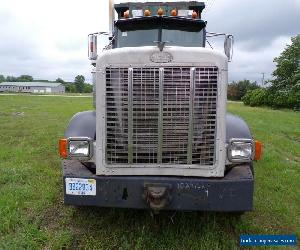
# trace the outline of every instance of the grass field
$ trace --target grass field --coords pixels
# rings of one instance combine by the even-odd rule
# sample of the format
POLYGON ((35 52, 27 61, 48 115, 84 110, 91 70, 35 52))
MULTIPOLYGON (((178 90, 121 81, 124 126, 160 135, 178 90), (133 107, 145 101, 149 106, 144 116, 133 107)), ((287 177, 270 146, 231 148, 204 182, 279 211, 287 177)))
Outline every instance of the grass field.
POLYGON ((77 249, 82 248, 93 249, 239 249, 238 240, 240 234, 297 234, 299 245, 300 231, 300 112, 278 111, 269 109, 244 107, 241 103, 228 103, 229 111, 239 115, 247 121, 255 137, 264 143, 264 155, 261 161, 255 164, 255 211, 243 214, 240 218, 227 214, 186 212, 164 212, 153 218, 148 211, 141 211, 121 209, 77 208, 64 206, 62 202, 62 192, 60 160, 57 154, 57 139, 62 137, 65 126, 74 113, 92 108, 92 98, 35 97, 25 96, 0 96, 0 249, 55 249, 68 248, 77 249))

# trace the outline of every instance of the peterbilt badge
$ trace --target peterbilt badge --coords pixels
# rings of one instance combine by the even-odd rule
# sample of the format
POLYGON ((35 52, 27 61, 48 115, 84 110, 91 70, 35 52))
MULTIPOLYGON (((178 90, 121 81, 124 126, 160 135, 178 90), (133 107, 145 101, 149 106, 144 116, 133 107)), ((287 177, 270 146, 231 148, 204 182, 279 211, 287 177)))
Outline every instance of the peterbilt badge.
POLYGON ((158 63, 167 63, 172 61, 173 60, 173 56, 170 53, 166 52, 156 52, 154 53, 150 56, 150 60, 153 62, 158 63))

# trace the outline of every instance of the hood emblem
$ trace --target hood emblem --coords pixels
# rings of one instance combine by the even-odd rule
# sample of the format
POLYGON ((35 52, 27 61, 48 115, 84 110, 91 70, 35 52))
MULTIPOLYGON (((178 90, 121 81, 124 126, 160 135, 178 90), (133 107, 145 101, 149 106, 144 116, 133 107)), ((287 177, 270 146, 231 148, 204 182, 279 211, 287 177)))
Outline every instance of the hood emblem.
POLYGON ((170 53, 166 52, 157 52, 153 53, 150 57, 150 60, 155 63, 168 63, 172 61, 173 59, 173 57, 170 53))

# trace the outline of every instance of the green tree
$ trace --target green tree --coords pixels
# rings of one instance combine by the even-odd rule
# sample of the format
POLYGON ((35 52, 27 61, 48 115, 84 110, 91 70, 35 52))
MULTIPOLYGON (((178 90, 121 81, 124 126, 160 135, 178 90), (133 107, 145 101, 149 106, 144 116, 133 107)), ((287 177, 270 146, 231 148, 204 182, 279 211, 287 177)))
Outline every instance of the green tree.
POLYGON ((259 87, 256 82, 251 82, 248 80, 241 80, 243 81, 234 82, 228 85, 228 87, 227 96, 229 100, 241 100, 242 97, 246 94, 248 90, 253 90, 259 88, 259 87))
POLYGON ((300 34, 296 36, 291 38, 292 43, 286 47, 279 57, 275 57, 274 61, 276 64, 276 68, 273 73, 274 79, 270 81, 271 85, 268 91, 268 105, 275 107, 285 108, 300 108, 300 34))
POLYGON ((243 100, 244 104, 252 106, 260 106, 265 105, 265 104, 267 89, 263 88, 260 88, 256 89, 247 91, 247 92, 242 98, 242 102, 243 100))
POLYGON ((84 93, 92 93, 93 91, 93 86, 90 84, 86 83, 85 85, 84 83, 84 93))
POLYGON ((3 82, 5 82, 6 79, 5 78, 3 75, 0 75, 0 83, 3 82))
POLYGON ((56 82, 64 84, 65 82, 62 78, 58 78, 57 77, 56 82))
POLYGON ((19 82, 32 82, 33 81, 33 77, 29 75, 22 75, 18 77, 17 80, 19 82))
POLYGON ((270 81, 273 87, 279 88, 281 89, 286 88, 290 88, 296 85, 300 79, 300 34, 295 37, 292 37, 291 40, 292 41, 291 45, 287 45, 284 51, 280 55, 280 56, 275 58, 274 61, 276 64, 276 68, 273 73, 274 80, 270 81))
POLYGON ((67 93, 76 93, 76 88, 75 84, 71 83, 67 83, 69 84, 66 84, 65 89, 67 93))
POLYGON ((287 45, 283 52, 277 57, 273 60, 276 64, 276 68, 273 73, 274 79, 268 82, 272 85, 264 91, 249 91, 243 100, 246 105, 250 105, 254 106, 261 105, 266 105, 271 106, 277 108, 287 108, 300 109, 300 34, 296 36, 291 38, 292 43, 289 45, 287 45))
POLYGON ((7 76, 6 79, 7 82, 16 82, 17 81, 17 77, 11 76, 7 76))
POLYGON ((75 78, 74 82, 75 84, 76 90, 78 93, 82 93, 84 89, 84 85, 85 79, 83 75, 77 75, 75 78))

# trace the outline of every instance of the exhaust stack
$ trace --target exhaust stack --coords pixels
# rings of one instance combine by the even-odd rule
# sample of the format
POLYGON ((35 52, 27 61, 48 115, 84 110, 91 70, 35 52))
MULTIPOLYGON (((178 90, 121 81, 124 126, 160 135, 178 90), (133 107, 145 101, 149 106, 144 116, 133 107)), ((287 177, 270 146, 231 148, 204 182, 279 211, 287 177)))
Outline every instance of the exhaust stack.
POLYGON ((109 0, 109 34, 112 34, 113 33, 113 29, 115 17, 114 2, 114 0, 109 0))

